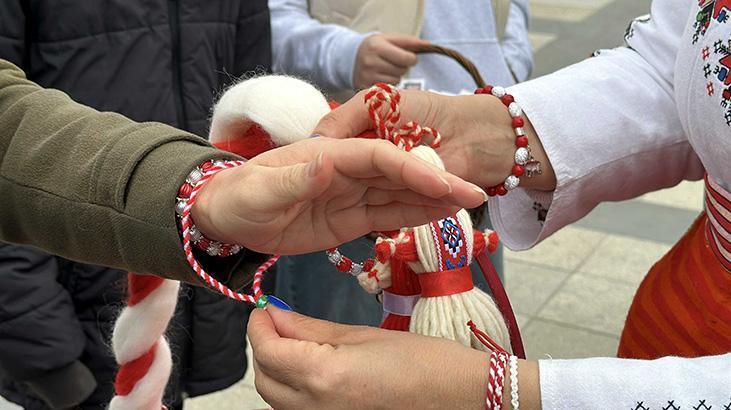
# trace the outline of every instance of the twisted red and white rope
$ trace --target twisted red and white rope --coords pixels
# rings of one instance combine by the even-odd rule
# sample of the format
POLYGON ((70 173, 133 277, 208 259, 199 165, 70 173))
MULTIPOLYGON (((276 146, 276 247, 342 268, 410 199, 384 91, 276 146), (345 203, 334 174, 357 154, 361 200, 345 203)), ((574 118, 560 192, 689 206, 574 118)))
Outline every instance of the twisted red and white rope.
POLYGON ((399 90, 390 84, 378 83, 370 88, 363 97, 377 134, 381 138, 390 141, 400 148, 409 151, 421 142, 424 137, 431 137, 433 141, 429 144, 433 148, 437 148, 441 141, 441 136, 438 131, 429 127, 422 127, 418 123, 411 121, 397 128, 401 115, 399 103, 401 98, 399 90))
POLYGON ((183 240, 183 247, 188 263, 198 276, 205 281, 208 285, 229 298, 240 301, 244 301, 255 304, 262 298, 261 282, 265 271, 269 269, 279 259, 280 255, 273 255, 255 271, 252 286, 253 295, 236 292, 231 289, 219 281, 203 269, 198 262, 193 253, 190 229, 192 225, 191 210, 197 199, 199 192, 214 175, 223 170, 239 166, 244 165, 246 161, 218 161, 211 167, 206 170, 194 187, 186 204, 182 212, 181 221, 181 225, 183 240))

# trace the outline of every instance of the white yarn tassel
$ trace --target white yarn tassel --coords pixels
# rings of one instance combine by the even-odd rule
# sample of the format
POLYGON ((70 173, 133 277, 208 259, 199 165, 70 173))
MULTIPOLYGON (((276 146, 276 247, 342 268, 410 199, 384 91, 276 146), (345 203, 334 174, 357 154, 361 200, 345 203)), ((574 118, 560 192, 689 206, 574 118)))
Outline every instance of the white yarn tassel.
POLYGON ((154 347, 154 356, 151 364, 144 376, 137 381, 131 391, 125 395, 118 395, 113 398, 109 406, 110 410, 160 410, 165 389, 170 375, 172 360, 169 346, 163 335, 174 313, 177 302, 179 287, 179 282, 165 279, 161 284, 133 306, 126 307, 118 318, 113 332, 112 345, 116 360, 123 367, 146 354, 154 347))
POLYGON ((214 107, 209 140, 214 144, 239 135, 253 124, 258 124, 269 134, 275 146, 283 146, 309 137, 317 124, 331 109, 322 93, 308 82, 290 76, 271 75, 251 78, 238 83, 226 90, 214 107))
MULTIPOLYGON (((466 324, 470 319, 506 350, 511 351, 510 338, 506 323, 493 299, 481 290, 473 287, 470 291, 445 296, 427 297, 422 296, 414 307, 410 324, 410 331, 419 334, 440 337, 455 340, 466 346, 487 351, 486 347, 475 338, 466 324)), ((409 264, 416 273, 440 272, 440 261, 439 250, 442 244, 437 242, 429 224, 414 227, 414 236, 419 262, 409 264)), ((473 226, 467 210, 461 209, 455 216, 462 228, 463 240, 467 257, 466 264, 471 263, 474 243, 473 226)), ((410 151, 420 158, 444 170, 444 164, 433 149, 425 146, 419 146, 410 151)))

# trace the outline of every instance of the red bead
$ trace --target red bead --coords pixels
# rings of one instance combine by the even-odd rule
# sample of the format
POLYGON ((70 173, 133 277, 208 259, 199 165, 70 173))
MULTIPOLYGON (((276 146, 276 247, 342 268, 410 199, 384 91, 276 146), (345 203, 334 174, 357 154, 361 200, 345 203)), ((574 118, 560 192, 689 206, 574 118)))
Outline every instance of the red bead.
POLYGON ((204 250, 206 250, 210 244, 210 241, 206 238, 204 237, 199 240, 199 241, 196 245, 199 249, 204 250))
POLYGON ((509 94, 505 94, 501 99, 504 105, 508 106, 509 105, 513 102, 514 102, 514 98, 513 96, 509 94))
POLYGON ((213 163, 213 161, 208 161, 201 165, 201 169, 204 173, 209 170, 214 166, 213 163))
POLYGON ((226 257, 230 256, 230 252, 231 248, 226 246, 222 247, 220 249, 218 257, 226 257))
POLYGON ((513 166, 512 170, 512 174, 517 177, 524 175, 525 170, 524 166, 517 164, 513 166))
POLYGON ((482 88, 483 92, 483 93, 490 94, 492 93, 493 88, 494 87, 489 85, 482 88))
POLYGON ((474 91, 474 94, 483 94, 484 92, 483 88, 479 88, 474 91))
POLYGON ((374 259, 368 259, 364 261, 363 266, 363 271, 366 272, 372 270, 375 264, 375 263, 374 259))
POLYGON ((497 194, 496 187, 490 187, 488 188, 487 188, 486 192, 488 196, 496 196, 497 194))
POLYGON ((523 118, 519 117, 515 117, 513 118, 512 119, 512 127, 515 128, 523 127, 524 126, 524 122, 523 118))
POLYGON ((179 190, 178 195, 179 198, 189 198, 193 190, 193 188, 190 184, 186 183, 183 183, 179 190))
POLYGON ((343 257, 336 267, 338 271, 343 272, 349 272, 352 267, 352 262, 350 259, 343 257))
POLYGON ((517 147, 527 147, 528 145, 528 139, 525 135, 516 137, 516 141, 515 143, 517 147))
POLYGON ((502 196, 506 195, 508 191, 505 187, 504 185, 499 185, 497 188, 497 195, 502 196))

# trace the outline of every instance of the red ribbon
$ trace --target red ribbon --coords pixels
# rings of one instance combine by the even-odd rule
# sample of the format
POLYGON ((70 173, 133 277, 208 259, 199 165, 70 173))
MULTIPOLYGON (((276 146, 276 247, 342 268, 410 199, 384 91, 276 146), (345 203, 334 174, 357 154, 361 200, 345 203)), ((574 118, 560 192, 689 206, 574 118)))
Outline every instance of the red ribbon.
POLYGON ((445 296, 467 292, 474 288, 470 267, 468 265, 461 268, 451 270, 434 272, 422 273, 418 274, 422 297, 432 297, 445 296))

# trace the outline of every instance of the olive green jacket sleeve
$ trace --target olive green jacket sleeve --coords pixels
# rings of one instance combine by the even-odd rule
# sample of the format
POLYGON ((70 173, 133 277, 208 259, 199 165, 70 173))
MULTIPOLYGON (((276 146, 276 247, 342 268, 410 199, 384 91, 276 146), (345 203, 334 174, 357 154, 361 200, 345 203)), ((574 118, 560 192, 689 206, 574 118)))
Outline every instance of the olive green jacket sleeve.
MULTIPOLYGON (((0 61, 0 240, 39 247, 48 252, 75 260, 195 282, 195 277, 185 261, 174 212, 174 203, 177 190, 194 166, 212 158, 228 158, 232 156, 210 147, 206 141, 193 135, 159 123, 136 123, 118 114, 99 112, 74 102, 62 92, 43 89, 26 79, 22 71, 7 61, 0 61)), ((224 282, 240 285, 248 279, 247 270, 252 268, 239 257, 219 259, 201 257, 205 266, 224 282)))

